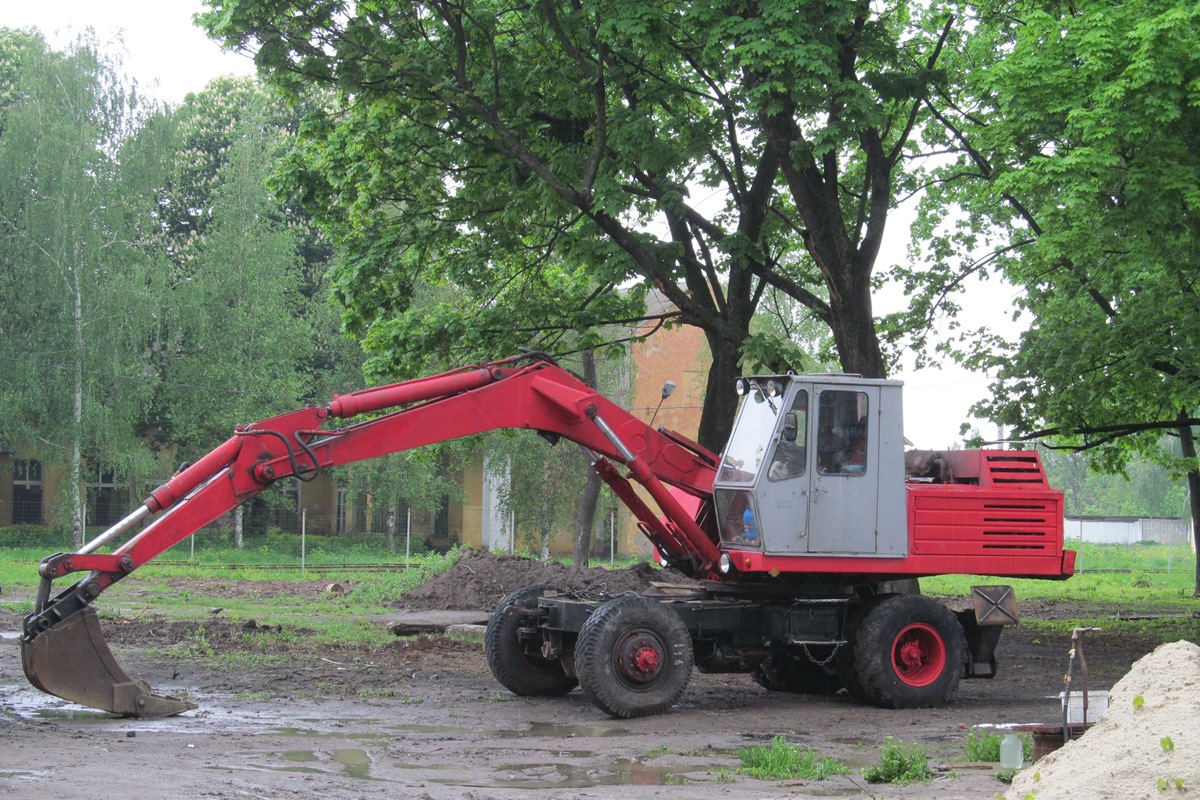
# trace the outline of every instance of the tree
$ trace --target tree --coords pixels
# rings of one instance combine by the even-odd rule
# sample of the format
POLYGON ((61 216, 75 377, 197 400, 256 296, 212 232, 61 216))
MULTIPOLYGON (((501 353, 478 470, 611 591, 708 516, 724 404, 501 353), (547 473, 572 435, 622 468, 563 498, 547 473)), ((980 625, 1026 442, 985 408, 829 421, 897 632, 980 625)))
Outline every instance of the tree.
POLYGON ((1200 108, 1195 95, 1200 68, 1200 8, 1169 0, 1121 3, 1090 1, 1070 4, 997 4, 978 18, 976 37, 964 41, 954 64, 966 64, 944 128, 961 157, 938 175, 944 180, 929 196, 937 208, 954 201, 969 212, 958 229, 943 237, 939 253, 960 258, 986 231, 999 232, 999 241, 985 260, 991 260, 1025 293, 1017 302, 1033 322, 1014 349, 996 349, 990 341, 972 360, 996 370, 995 398, 982 406, 994 420, 1013 427, 1020 439, 1055 437, 1056 445, 1087 451, 1108 470, 1121 470, 1137 455, 1154 460, 1189 481, 1193 521, 1200 523, 1200 478, 1194 440, 1200 385, 1193 355, 1200 344, 1200 302, 1196 294, 1197 259, 1200 254, 1200 108), (1179 436, 1180 456, 1159 446, 1164 430, 1179 436))
MULTIPOLYGON (((188 452, 204 452, 226 439, 237 424, 295 408, 307 394, 309 383, 305 369, 315 349, 303 319, 309 300, 303 296, 298 234, 281 218, 278 201, 267 191, 265 183, 278 137, 253 110, 235 122, 233 141, 211 191, 212 212, 202 237, 188 245, 189 256, 164 312, 173 340, 164 369, 160 403, 172 442, 188 452)), ((241 510, 235 518, 235 545, 241 547, 241 510)))
POLYGON ((642 312, 636 291, 623 302, 616 286, 657 287, 678 309, 677 321, 703 329, 713 356, 698 440, 718 450, 729 432, 736 402, 733 387, 753 316, 768 286, 799 302, 831 329, 843 369, 875 377, 887 372, 870 305, 872 278, 886 222, 946 31, 924 32, 921 6, 906 2, 833 4, 790 0, 726 3, 545 3, 508 7, 471 0, 402 4, 390 2, 320 3, 209 0, 201 24, 229 47, 255 51, 256 63, 272 82, 303 98, 314 86, 338 90, 338 104, 329 113, 308 118, 286 177, 346 254, 336 282, 352 328, 373 347, 381 370, 402 371, 435 347, 454 354, 456 343, 547 328, 583 331, 642 312), (486 308, 417 319, 404 316, 419 280, 451 283, 492 299, 486 308))
POLYGON ((148 458, 135 426, 146 401, 140 359, 145 340, 148 277, 155 265, 139 222, 150 217, 156 186, 161 184, 161 142, 129 138, 141 121, 144 109, 134 89, 123 81, 116 63, 101 55, 92 39, 84 36, 64 52, 51 52, 39 37, 0 30, 5 91, 0 156, 0 300, 6 356, 5 375, 0 391, 7 412, 0 436, 9 446, 37 446, 46 458, 65 465, 64 502, 76 543, 84 540, 84 460, 112 462, 127 479, 148 458))

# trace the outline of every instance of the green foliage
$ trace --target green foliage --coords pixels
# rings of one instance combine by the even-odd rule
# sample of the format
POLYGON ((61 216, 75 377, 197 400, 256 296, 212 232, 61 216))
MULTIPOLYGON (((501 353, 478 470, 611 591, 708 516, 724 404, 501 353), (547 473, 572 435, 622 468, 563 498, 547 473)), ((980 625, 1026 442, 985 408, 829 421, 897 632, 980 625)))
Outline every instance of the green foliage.
MULTIPOLYGON (((1187 512, 1187 487, 1185 481, 1173 475, 1161 464, 1137 457, 1132 459, 1122 474, 1105 473, 1100 470, 1102 462, 1093 460, 1085 453, 1069 453, 1057 450, 1041 449, 1041 458, 1051 485, 1064 491, 1067 503, 1067 514, 1177 518, 1187 512)), ((1178 439, 1167 437, 1160 441, 1163 452, 1179 455, 1178 439)))
MULTIPOLYGON (((714 372, 732 378, 765 288, 771 285, 834 331, 840 359, 847 370, 881 376, 885 367, 870 312, 871 279, 887 213, 897 193, 912 190, 903 169, 931 99, 942 16, 925 21, 924 6, 900 0, 877 5, 766 1, 737 8, 709 1, 684 6, 553 2, 504 8, 475 0, 455 6, 421 3, 387 8, 284 2, 210 0, 199 20, 214 37, 235 48, 254 49, 259 70, 296 101, 325 104, 307 119, 278 183, 314 211, 345 257, 334 281, 350 329, 364 337, 378 375, 424 372, 430 357, 449 364, 530 342, 550 351, 569 331, 595 346, 601 325, 645 318, 644 295, 654 288, 679 310, 671 319, 702 328, 713 346, 714 372)), ((700 442, 717 447, 731 423, 732 389, 707 394, 700 442)), ((776 339, 768 356, 773 364, 789 349, 776 339)), ((759 340, 746 353, 764 352, 759 340)))
POLYGON ((1089 448, 1096 466, 1118 472, 1136 456, 1159 462, 1173 477, 1196 472, 1197 462, 1187 421, 1200 405, 1200 382, 1189 354, 1200 346, 1199 307, 1191 268, 1200 249, 1200 151, 1194 146, 1200 121, 1193 80, 1200 63, 1200 8, 1179 0, 1152 0, 1135 4, 1083 1, 1066 12, 1037 3, 977 7, 977 26, 951 62, 956 68, 948 90, 957 96, 956 108, 945 143, 962 154, 957 162, 939 171, 927 198, 926 227, 941 265, 989 262, 1021 290, 1017 305, 1032 323, 1018 341, 1005 346, 983 338, 967 363, 995 370, 993 397, 978 410, 1021 434, 1055 432, 1057 445, 1089 448), (955 228, 936 228, 935 219, 952 206, 968 210, 955 228), (1184 449, 1176 452, 1161 447, 1163 432, 1180 435, 1184 449))
POLYGON ((863 777, 870 783, 893 783, 901 785, 929 780, 933 773, 923 748, 916 744, 906 745, 901 741, 888 737, 880 748, 880 765, 864 768, 863 777))
MULTIPOLYGON (((965 753, 968 761, 983 762, 998 762, 1000 758, 1000 747, 1004 735, 980 728, 973 728, 969 734, 965 746, 965 753)), ((1032 762, 1033 746, 1032 738, 1027 734, 1022 734, 1017 735, 1022 744, 1024 759, 1028 762, 1032 762)))
POLYGON ((736 771, 764 780, 822 780, 832 775, 846 774, 850 768, 831 757, 822 756, 811 749, 802 750, 791 744, 783 736, 775 736, 769 746, 753 745, 739 748, 738 756, 743 765, 736 771))
POLYGON ((21 524, 0 526, 0 547, 8 550, 16 548, 28 548, 39 551, 45 554, 70 549, 72 543, 70 531, 66 529, 37 525, 21 524))
POLYGON ((63 52, 50 51, 42 39, 0 28, 0 73, 6 86, 0 152, 0 314, 5 350, 0 396, 6 411, 0 426, 0 447, 19 453, 33 447, 39 460, 65 467, 68 479, 60 483, 60 501, 77 541, 81 541, 84 461, 111 463, 125 479, 135 480, 155 466, 138 431, 141 411, 149 401, 149 387, 142 378, 142 356, 151 322, 151 277, 160 265, 146 242, 163 172, 161 140, 152 135, 135 136, 149 110, 91 36, 83 36, 63 52))

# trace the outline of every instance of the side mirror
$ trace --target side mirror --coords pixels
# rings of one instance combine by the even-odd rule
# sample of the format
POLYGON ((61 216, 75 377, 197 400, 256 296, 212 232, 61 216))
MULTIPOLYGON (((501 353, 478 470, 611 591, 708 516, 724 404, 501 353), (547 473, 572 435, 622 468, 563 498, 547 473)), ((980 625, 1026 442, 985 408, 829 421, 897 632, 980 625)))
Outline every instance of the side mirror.
POLYGON ((676 389, 676 385, 674 381, 667 381, 664 385, 662 389, 660 401, 653 414, 649 424, 652 428, 658 412, 661 408, 662 404, 676 389))
POLYGON ((795 412, 790 412, 786 415, 781 434, 784 440, 792 443, 796 442, 798 433, 798 422, 795 412))

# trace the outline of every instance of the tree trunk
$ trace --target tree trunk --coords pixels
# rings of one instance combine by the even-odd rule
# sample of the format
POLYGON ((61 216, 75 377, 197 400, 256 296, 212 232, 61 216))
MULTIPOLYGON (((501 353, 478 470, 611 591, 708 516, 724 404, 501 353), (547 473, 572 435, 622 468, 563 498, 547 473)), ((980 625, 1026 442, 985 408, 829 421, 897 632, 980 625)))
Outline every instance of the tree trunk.
POLYGON ((712 357, 712 365, 708 374, 700 424, 696 442, 719 454, 723 452, 732 429, 738 401, 735 388, 736 379, 742 375, 740 364, 740 350, 741 342, 723 338, 714 333, 708 333, 707 337, 712 357))
MULTIPOLYGON (((575 532, 572 555, 572 563, 577 566, 588 566, 589 558, 595 513, 601 489, 601 480, 598 473, 590 467, 590 459, 584 459, 587 464, 587 479, 577 505, 575 519, 575 532)), ((588 349, 582 352, 582 369, 584 382, 593 389, 597 388, 598 380, 594 350, 588 349)))
POLYGON ((390 553, 394 553, 396 550, 395 536, 396 532, 396 514, 394 506, 387 516, 385 532, 385 546, 390 553))
POLYGON ((887 378, 885 364, 874 323, 870 287, 870 270, 851 265, 841 271, 847 276, 844 298, 830 303, 831 317, 830 323, 839 358, 839 362, 844 372, 870 378, 887 378))
MULTIPOLYGON (((539 542, 539 557, 543 560, 550 558, 550 541, 552 533, 550 522, 552 515, 550 507, 550 493, 542 493, 541 502, 541 512, 538 520, 539 542)), ((550 483, 550 462, 548 458, 543 465, 543 486, 550 483)))
MULTIPOLYGON (((1200 533, 1200 470, 1192 469, 1187 473, 1187 477, 1193 537, 1200 533)), ((1183 457, 1189 459, 1195 459, 1197 454, 1194 435, 1190 425, 1181 424, 1178 429, 1183 457)), ((1196 556, 1195 575, 1193 597, 1200 597, 1200 556, 1196 556)), ((1181 420, 1187 419, 1186 410, 1181 410, 1179 416, 1181 420)))
POLYGON ((588 566, 594 525, 594 519, 601 489, 601 480, 599 474, 593 469, 589 468, 587 480, 577 507, 575 523, 576 531, 572 559, 573 564, 577 566, 588 566))
POLYGON ((243 523, 244 517, 244 506, 238 506, 234 511, 234 546, 236 550, 242 550, 244 546, 244 527, 243 523))
POLYGON ((82 465, 83 368, 84 348, 82 313, 82 289, 77 258, 72 267, 71 279, 73 283, 73 319, 75 354, 74 360, 71 459, 69 470, 71 509, 70 516, 74 542, 78 550, 85 542, 85 523, 84 504, 86 500, 86 487, 83 480, 82 465))

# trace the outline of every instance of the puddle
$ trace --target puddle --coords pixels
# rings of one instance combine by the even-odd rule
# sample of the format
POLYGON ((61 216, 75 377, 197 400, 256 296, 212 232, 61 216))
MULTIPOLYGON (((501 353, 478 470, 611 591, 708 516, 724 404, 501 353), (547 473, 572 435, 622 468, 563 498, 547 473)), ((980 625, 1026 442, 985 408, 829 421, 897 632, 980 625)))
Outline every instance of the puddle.
POLYGON ((348 777, 363 778, 370 778, 370 769, 373 762, 369 754, 359 749, 338 749, 331 752, 331 759, 342 767, 342 773, 348 777))
POLYGON ((431 779, 438 784, 480 788, 535 789, 560 788, 578 789, 605 786, 621 786, 628 785, 659 786, 709 782, 710 765, 652 765, 637 761, 623 761, 600 765, 556 765, 538 764, 502 766, 496 770, 508 775, 490 780, 431 779))
MULTIPOLYGON (((248 769, 266 771, 314 774, 337 774, 345 777, 369 780, 377 779, 370 774, 374 761, 366 751, 354 748, 333 749, 327 753, 311 750, 294 750, 284 751, 279 755, 290 765, 278 766, 250 763, 248 769)), ((254 756, 263 756, 258 753, 254 756)))
POLYGON ((347 732, 338 730, 330 731, 323 731, 307 728, 288 726, 270 726, 266 732, 286 737, 322 739, 343 739, 357 741, 386 743, 390 738, 379 732, 364 733, 360 732, 347 732))
POLYGON ((878 739, 866 737, 834 737, 827 740, 835 743, 847 745, 866 745, 877 746, 881 743, 878 739))
POLYGON ((598 738, 630 735, 630 730, 622 728, 580 726, 538 722, 530 722, 525 729, 478 729, 444 726, 398 725, 391 726, 389 730, 425 733, 440 733, 463 736, 470 735, 504 739, 541 737, 558 739, 565 738, 598 738))
POLYGON ((93 719, 100 720, 123 719, 121 715, 114 713, 93 709, 83 708, 43 708, 33 710, 30 716, 34 718, 47 719, 88 720, 93 719))
POLYGON ((589 737, 608 737, 629 735, 631 730, 620 728, 575 726, 549 723, 531 722, 527 731, 496 731, 488 734, 506 737, 512 736, 521 737, 540 736, 556 738, 589 737))
MULTIPOLYGON (((409 733, 442 735, 454 737, 480 737, 503 739, 542 737, 549 738, 597 738, 629 735, 631 730, 620 728, 578 726, 533 722, 523 729, 480 729, 457 726, 410 724, 387 725, 387 733, 409 733)), ((389 741, 389 736, 383 732, 357 733, 345 733, 338 730, 323 730, 294 726, 273 726, 269 730, 277 735, 319 739, 340 738, 361 741, 389 741)))
POLYGON ((842 786, 814 787, 807 785, 803 788, 805 797, 839 797, 862 796, 863 791, 855 786, 842 786))
POLYGON ((0 780, 27 781, 31 781, 40 780, 49 777, 49 772, 21 771, 0 771, 0 780))
POLYGON ((16 641, 20 638, 21 632, 19 631, 0 631, 0 640, 9 641, 16 641))

